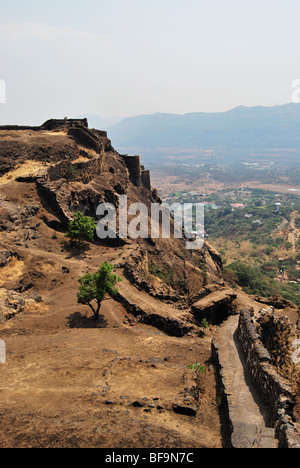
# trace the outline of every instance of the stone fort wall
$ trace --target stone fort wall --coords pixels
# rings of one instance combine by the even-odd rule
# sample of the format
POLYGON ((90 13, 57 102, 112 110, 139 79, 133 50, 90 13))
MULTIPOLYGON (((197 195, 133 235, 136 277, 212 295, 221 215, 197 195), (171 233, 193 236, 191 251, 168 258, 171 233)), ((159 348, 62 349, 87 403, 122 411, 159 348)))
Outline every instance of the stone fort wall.
MULTIPOLYGON (((56 166, 49 169, 49 180, 54 181, 62 178, 66 178, 71 181, 80 180, 80 173, 86 184, 92 177, 92 172, 98 172, 103 170, 104 162, 105 158, 104 153, 113 150, 111 142, 107 136, 107 132, 88 128, 88 119, 66 119, 50 119, 38 127, 10 125, 6 126, 0 126, 0 130, 11 130, 52 131, 67 130, 67 134, 73 138, 76 143, 85 147, 93 150, 100 156, 96 159, 84 164, 84 168, 80 164, 72 164, 69 162, 63 161, 56 166)), ((130 181, 137 187, 142 187, 151 192, 154 198, 159 200, 158 192, 154 189, 152 192, 150 171, 145 169, 141 164, 140 160, 140 156, 135 156, 121 155, 129 172, 130 181)))
POLYGON ((282 448, 300 448, 300 436, 295 425, 293 415, 293 411, 295 404, 295 393, 289 382, 281 377, 272 364, 272 360, 268 350, 264 346, 254 324, 251 311, 247 309, 243 309, 240 315, 238 330, 238 336, 246 357, 248 370, 253 383, 259 391, 267 406, 273 410, 272 418, 282 448))
POLYGON ((151 192, 151 180, 150 171, 145 169, 143 165, 141 165, 140 156, 134 156, 122 155, 123 158, 129 173, 130 181, 137 187, 143 187, 151 192))

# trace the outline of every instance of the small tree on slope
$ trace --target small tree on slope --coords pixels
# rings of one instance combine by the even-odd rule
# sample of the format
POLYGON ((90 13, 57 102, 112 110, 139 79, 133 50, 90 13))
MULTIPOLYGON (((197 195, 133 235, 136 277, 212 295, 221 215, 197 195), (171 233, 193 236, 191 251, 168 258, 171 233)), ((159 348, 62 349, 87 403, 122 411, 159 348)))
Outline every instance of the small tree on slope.
POLYGON ((94 236, 96 227, 93 218, 85 216, 82 213, 78 212, 74 216, 73 220, 70 221, 68 231, 65 236, 73 241, 77 243, 78 248, 82 248, 85 241, 93 242, 94 236))
POLYGON ((88 274, 79 279, 79 289, 77 294, 78 302, 79 304, 88 305, 93 311, 95 319, 98 320, 102 302, 107 294, 113 297, 119 292, 116 286, 118 282, 122 281, 122 279, 116 275, 112 274, 114 266, 105 261, 96 273, 92 274, 88 274), (96 301, 96 305, 92 304, 96 301))

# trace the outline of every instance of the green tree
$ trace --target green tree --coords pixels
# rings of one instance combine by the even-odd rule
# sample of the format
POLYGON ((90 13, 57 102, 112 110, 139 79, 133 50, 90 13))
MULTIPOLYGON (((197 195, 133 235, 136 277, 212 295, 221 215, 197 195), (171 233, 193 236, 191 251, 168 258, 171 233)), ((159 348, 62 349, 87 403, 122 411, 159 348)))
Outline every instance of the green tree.
POLYGON ((77 244, 78 248, 82 248, 86 241, 92 242, 94 238, 94 235, 96 227, 94 219, 90 217, 84 216, 82 213, 78 212, 74 215, 74 219, 70 221, 68 231, 65 236, 70 239, 77 244))
POLYGON ((107 294, 113 297, 119 292, 115 285, 123 279, 111 273, 115 267, 106 261, 102 264, 97 272, 93 274, 87 274, 79 279, 79 289, 77 294, 78 304, 88 305, 93 311, 95 319, 98 320, 102 302, 107 294), (94 301, 97 304, 94 306, 94 301))

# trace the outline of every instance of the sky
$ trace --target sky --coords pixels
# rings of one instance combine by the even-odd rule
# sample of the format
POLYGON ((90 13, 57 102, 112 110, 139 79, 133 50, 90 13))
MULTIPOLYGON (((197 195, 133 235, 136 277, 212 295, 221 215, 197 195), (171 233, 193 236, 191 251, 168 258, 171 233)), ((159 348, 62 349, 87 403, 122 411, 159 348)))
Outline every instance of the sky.
POLYGON ((291 101, 293 80, 300 79, 300 0, 79 0, 12 0, 8 1, 0 0, 0 124, 38 125, 50 118, 76 117, 90 113, 107 118, 157 113, 224 112, 240 105, 251 106, 271 106, 285 104, 291 101))

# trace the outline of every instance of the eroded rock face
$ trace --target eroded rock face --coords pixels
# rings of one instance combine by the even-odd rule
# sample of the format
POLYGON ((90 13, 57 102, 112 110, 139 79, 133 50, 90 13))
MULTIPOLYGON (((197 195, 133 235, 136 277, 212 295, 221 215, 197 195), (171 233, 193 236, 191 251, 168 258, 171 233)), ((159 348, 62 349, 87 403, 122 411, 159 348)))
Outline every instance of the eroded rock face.
MULTIPOLYGON (((151 188, 150 175, 140 163, 140 157, 126 157, 117 153, 113 148, 105 132, 88 129, 87 125, 80 126, 80 122, 52 121, 39 128, 0 128, 0 173, 3 183, 12 185, 7 197, 0 195, 0 230, 8 234, 17 247, 30 249, 43 236, 41 226, 46 224, 47 228, 64 232, 69 222, 78 211, 97 220, 96 213, 98 205, 103 202, 112 204, 116 207, 118 217, 119 195, 127 195, 128 207, 133 203, 143 203, 148 209, 150 226, 151 207, 153 203, 161 203, 157 190, 151 188), (13 187, 20 191, 22 185, 31 186, 33 195, 27 194, 28 199, 14 198, 13 187), (147 172, 145 183, 133 176, 147 172)), ((119 266, 122 274, 137 288, 165 304, 170 304, 170 315, 167 309, 163 315, 159 307, 145 314, 144 321, 177 336, 181 336, 189 331, 194 318, 190 311, 190 306, 199 299, 199 290, 209 294, 212 284, 218 289, 223 287, 221 256, 206 242, 202 250, 195 252, 187 250, 184 239, 147 238, 127 241, 132 243, 131 253, 119 266), (184 309, 189 315, 178 321, 172 310, 173 305, 179 310, 179 316, 184 309)), ((55 287, 54 279, 44 268, 29 261, 27 253, 23 252, 24 264, 17 275, 10 275, 3 285, 8 290, 22 293, 34 288, 37 283, 45 285, 49 280, 49 287, 55 287)), ((0 261, 0 269, 11 263, 13 256, 3 245, 0 261)), ((112 248, 123 245, 109 239, 106 244, 112 248)))
POLYGON ((10 251, 6 250, 4 250, 0 252, 0 268, 5 266, 9 264, 11 261, 13 257, 13 255, 10 251))
POLYGON ((16 315, 24 311, 25 307, 25 301, 22 295, 19 294, 14 291, 10 291, 2 288, 0 290, 0 324, 12 318, 16 315))
POLYGON ((192 369, 186 369, 183 375, 182 382, 180 391, 176 401, 173 404, 173 411, 177 413, 189 416, 196 416, 199 404, 200 387, 199 386, 199 377, 197 371, 192 369))
POLYGON ((235 308, 233 303, 237 296, 236 293, 229 289, 223 288, 215 289, 214 291, 206 295, 198 301, 192 305, 192 311, 194 315, 197 322, 200 323, 204 319, 215 324, 219 324, 226 320, 230 315, 233 315, 237 312, 235 308))

